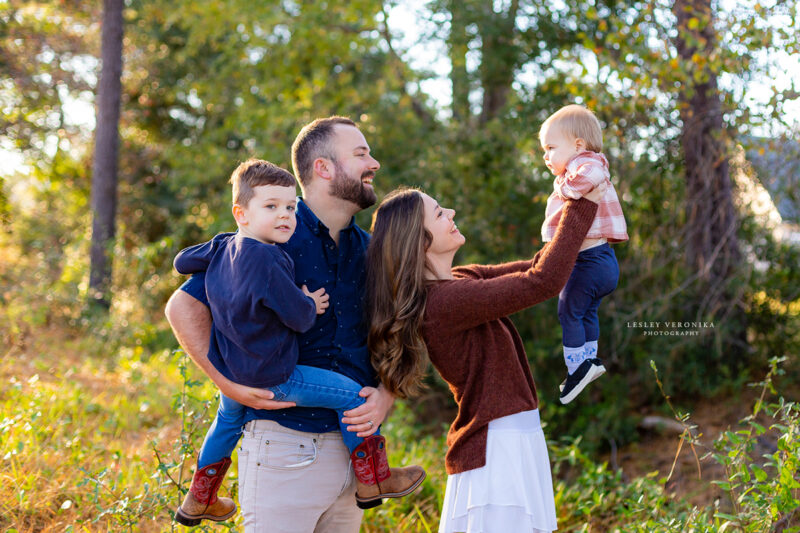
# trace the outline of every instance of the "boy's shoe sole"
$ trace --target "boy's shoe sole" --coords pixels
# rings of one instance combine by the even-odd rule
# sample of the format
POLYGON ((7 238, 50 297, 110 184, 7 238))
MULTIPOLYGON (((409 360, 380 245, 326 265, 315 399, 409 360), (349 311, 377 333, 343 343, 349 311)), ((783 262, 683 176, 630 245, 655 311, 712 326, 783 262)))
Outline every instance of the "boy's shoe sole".
POLYGON ((573 374, 570 374, 561 386, 560 402, 563 404, 568 404, 590 383, 605 373, 605 369, 600 360, 596 358, 592 358, 584 361, 573 374))

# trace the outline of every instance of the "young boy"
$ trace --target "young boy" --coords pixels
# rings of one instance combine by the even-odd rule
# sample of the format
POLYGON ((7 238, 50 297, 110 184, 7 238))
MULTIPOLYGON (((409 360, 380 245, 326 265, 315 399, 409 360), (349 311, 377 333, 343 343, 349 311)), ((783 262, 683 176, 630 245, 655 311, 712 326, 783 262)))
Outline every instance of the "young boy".
POLYGON ((552 115, 543 123, 539 135, 546 165, 555 176, 554 191, 548 199, 542 233, 544 242, 552 240, 566 199, 577 199, 603 183, 607 186, 605 194, 599 205, 595 219, 584 241, 569 280, 559 296, 558 315, 562 327, 563 351, 568 373, 567 379, 561 384, 560 401, 564 404, 571 402, 589 383, 604 373, 605 369, 597 355, 599 332, 598 309, 601 299, 615 290, 619 276, 619 267, 613 250, 608 243, 628 241, 626 224, 616 192, 609 178, 608 162, 602 152, 602 134, 600 123, 591 111, 579 105, 567 105, 552 115))
MULTIPOLYGON (((311 293, 304 285, 301 290, 295 285, 293 260, 275 243, 287 243, 295 229, 296 181, 290 173, 266 161, 251 159, 239 165, 231 177, 234 204, 232 210, 239 231, 220 235, 210 241, 183 250, 175 257, 174 266, 182 274, 205 272, 206 291, 213 319, 213 343, 219 349, 209 351, 209 359, 222 374, 236 383, 272 390, 276 400, 293 402, 306 407, 328 407, 336 410, 340 421, 344 412, 362 404, 361 385, 343 375, 313 367, 297 365, 298 350, 296 333, 311 329, 317 314, 322 314, 328 306, 328 296, 322 287, 311 293)), ((197 525, 204 519, 223 521, 235 514, 235 505, 230 498, 217 498, 216 493, 231 462, 230 456, 241 434, 245 407, 221 394, 218 413, 207 434, 198 458, 198 466, 189 491, 176 513, 176 520, 183 525, 197 525)), ((362 509, 380 505, 382 497, 399 497, 411 493, 425 478, 425 471, 417 466, 389 469, 382 437, 377 434, 361 439, 340 424, 342 434, 358 476, 359 470, 372 470, 377 483, 372 486, 358 481, 357 502, 362 509)))

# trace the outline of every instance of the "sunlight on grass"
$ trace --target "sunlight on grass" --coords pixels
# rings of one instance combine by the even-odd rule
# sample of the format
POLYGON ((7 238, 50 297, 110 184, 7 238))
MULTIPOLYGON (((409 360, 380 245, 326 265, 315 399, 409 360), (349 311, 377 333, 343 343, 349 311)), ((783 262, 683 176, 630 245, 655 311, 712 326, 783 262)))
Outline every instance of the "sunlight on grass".
MULTIPOLYGON (((78 338, 57 339, 59 356, 50 355, 53 339, 37 338, 24 357, 12 352, 0 362, 0 405, 3 415, 0 425, 0 455, 4 466, 0 475, 0 526, 26 531, 62 531, 78 526, 74 531, 130 530, 137 531, 161 531, 180 528, 172 523, 172 514, 182 497, 191 476, 195 455, 216 406, 215 388, 179 353, 163 351, 147 356, 139 349, 124 348, 107 360, 81 356, 84 341, 78 338)), ((412 433, 414 413, 404 404, 398 404, 391 422, 385 425, 385 433, 391 441, 390 458, 393 465, 420 463, 428 472, 428 478, 415 496, 391 502, 366 513, 363 531, 433 531, 437 528, 441 494, 446 478, 440 463, 445 451, 443 439, 428 437, 418 438, 412 433)), ((235 453, 234 462, 222 491, 237 497, 235 453)), ((225 525, 234 530, 242 529, 239 516, 225 525)), ((209 526, 196 529, 218 530, 219 526, 209 526)), ((52 336, 64 333, 50 330, 52 336)))
POLYGON ((60 356, 52 356, 42 340, 35 343, 42 350, 37 358, 27 361, 24 369, 11 357, 4 357, 0 372, 4 380, 0 390, 2 413, 0 451, 4 466, 0 494, 1 521, 8 521, 22 530, 59 529, 69 524, 90 523, 104 514, 106 502, 127 500, 136 510, 138 522, 142 511, 152 508, 153 502, 144 497, 147 488, 154 484, 155 461, 149 442, 176 438, 180 429, 171 413, 171 397, 182 381, 169 354, 165 352, 152 357, 146 363, 119 359, 120 369, 108 370, 104 362, 82 357, 71 339, 59 347, 60 356), (93 478, 103 483, 85 482, 93 478))
MULTIPOLYGON (((149 353, 141 340, 157 334, 144 327, 126 335, 127 342, 109 343, 64 328, 42 325, 26 332, 19 342, 7 342, 7 351, 0 361, 0 527, 4 531, 28 532, 95 531, 184 531, 171 519, 188 486, 197 451, 216 407, 216 390, 180 351, 159 350, 149 353)), ((799 485, 796 465, 800 464, 799 407, 783 401, 767 407, 763 395, 754 412, 767 411, 775 419, 769 429, 783 433, 778 450, 755 466, 748 447, 767 430, 750 419, 741 422, 755 430, 725 432, 714 445, 714 459, 723 463, 730 478, 722 483, 738 502, 732 511, 715 504, 698 508, 666 490, 666 479, 656 472, 631 479, 586 455, 579 440, 549 443, 560 530, 585 532, 718 531, 722 528, 749 532, 774 521, 798 502, 799 485), (774 492, 781 497, 773 501, 766 495, 774 492)), ((441 430, 432 435, 421 428, 414 402, 398 401, 384 428, 392 465, 421 464, 429 475, 415 495, 392 501, 365 513, 362 532, 436 532, 446 479, 443 459, 447 448, 441 430)), ((236 455, 221 493, 237 498, 236 455)), ((241 517, 237 514, 232 522, 197 527, 196 531, 242 530, 241 517)), ((772 371, 760 385, 765 393, 772 390, 772 376, 780 373, 776 358, 772 371)), ((12 339, 16 333, 6 324, 3 338, 12 339)))

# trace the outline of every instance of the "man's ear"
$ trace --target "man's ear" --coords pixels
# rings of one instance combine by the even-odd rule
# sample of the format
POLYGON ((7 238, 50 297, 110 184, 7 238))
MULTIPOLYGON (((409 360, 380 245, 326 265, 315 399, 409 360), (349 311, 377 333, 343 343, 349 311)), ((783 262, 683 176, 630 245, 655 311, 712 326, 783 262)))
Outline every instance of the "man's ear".
POLYGON ((586 141, 582 138, 576 138, 575 143, 576 150, 579 152, 585 151, 587 146, 586 141))
POLYGON ((314 173, 324 179, 328 180, 332 178, 333 165, 332 161, 326 158, 320 157, 315 159, 313 163, 313 167, 314 173))
POLYGON ((248 223, 247 219, 246 214, 243 207, 239 204, 234 203, 232 207, 232 213, 234 218, 239 225, 247 225, 248 223))

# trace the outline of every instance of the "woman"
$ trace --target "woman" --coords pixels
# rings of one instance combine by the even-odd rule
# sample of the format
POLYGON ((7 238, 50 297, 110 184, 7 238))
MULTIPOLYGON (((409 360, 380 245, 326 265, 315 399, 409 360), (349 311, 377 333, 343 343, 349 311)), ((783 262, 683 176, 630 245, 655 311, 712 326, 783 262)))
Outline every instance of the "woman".
POLYGON ((450 387, 459 410, 447 436, 446 466, 448 478, 439 532, 529 532, 552 531, 557 527, 549 460, 539 421, 537 394, 521 339, 508 316, 559 294, 569 277, 583 239, 591 225, 603 190, 593 191, 580 200, 568 200, 554 238, 531 259, 497 265, 474 265, 452 268, 455 252, 466 242, 454 222, 455 210, 441 208, 434 199, 417 189, 400 189, 387 196, 374 214, 367 264, 367 293, 370 318, 369 345, 375 367, 386 387, 398 396, 407 397, 418 389, 429 359, 450 387))

